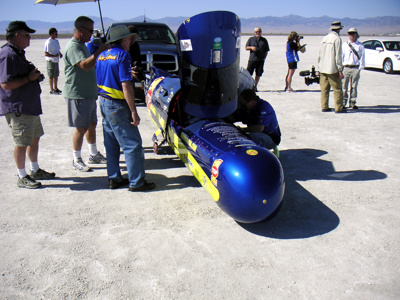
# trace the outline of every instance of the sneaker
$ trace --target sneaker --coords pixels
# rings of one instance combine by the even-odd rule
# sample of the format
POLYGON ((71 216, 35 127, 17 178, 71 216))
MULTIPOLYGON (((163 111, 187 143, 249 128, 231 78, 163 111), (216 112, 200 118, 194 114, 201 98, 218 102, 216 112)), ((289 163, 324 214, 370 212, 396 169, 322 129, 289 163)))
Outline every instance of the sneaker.
POLYGON ((80 158, 76 161, 73 161, 72 167, 75 171, 76 170, 83 172, 86 172, 91 171, 91 168, 89 167, 83 162, 82 158, 80 158))
POLYGON ((354 105, 350 108, 354 109, 358 109, 358 106, 354 105))
POLYGON ((35 180, 47 180, 54 179, 56 174, 53 172, 50 173, 44 170, 39 168, 36 172, 31 171, 31 173, 30 177, 35 180))
POLYGON ((107 161, 105 157, 99 152, 95 155, 90 155, 89 158, 89 164, 103 164, 107 163, 107 161))
POLYGON ((138 187, 129 187, 129 191, 133 192, 146 191, 151 190, 155 188, 155 183, 148 182, 145 180, 144 184, 142 186, 138 187))
POLYGON ((28 175, 26 175, 26 176, 22 178, 18 178, 17 185, 18 187, 22 188, 26 188, 31 189, 40 188, 42 184, 41 183, 36 181, 33 179, 28 175))
POLYGON ((322 112, 330 112, 333 110, 330 108, 326 108, 328 109, 322 109, 322 112))
POLYGON ((57 94, 61 94, 63 92, 57 88, 53 90, 55 91, 54 92, 57 94))
POLYGON ((56 94, 55 90, 51 91, 50 90, 50 94, 56 94))

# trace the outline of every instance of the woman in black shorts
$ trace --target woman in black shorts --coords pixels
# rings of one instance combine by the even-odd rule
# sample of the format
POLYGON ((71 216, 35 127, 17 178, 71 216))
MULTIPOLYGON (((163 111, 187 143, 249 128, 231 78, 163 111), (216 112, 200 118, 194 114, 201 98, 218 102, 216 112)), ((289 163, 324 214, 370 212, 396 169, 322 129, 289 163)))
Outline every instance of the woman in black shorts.
POLYGON ((297 63, 299 60, 298 51, 299 51, 301 47, 299 41, 302 37, 299 37, 297 33, 293 31, 288 35, 288 40, 286 46, 286 56, 288 64, 288 70, 285 81, 286 85, 285 84, 285 89, 284 91, 290 92, 294 92, 291 87, 292 78, 297 68, 297 63))

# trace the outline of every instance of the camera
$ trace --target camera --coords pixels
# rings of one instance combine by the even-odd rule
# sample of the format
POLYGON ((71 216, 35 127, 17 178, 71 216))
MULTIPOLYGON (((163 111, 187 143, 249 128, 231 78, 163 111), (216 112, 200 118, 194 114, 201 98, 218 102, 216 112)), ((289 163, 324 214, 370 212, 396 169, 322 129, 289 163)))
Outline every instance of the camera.
POLYGON ((303 71, 300 71, 299 74, 300 76, 305 77, 305 83, 307 86, 312 84, 314 83, 318 83, 319 85, 320 79, 319 72, 316 72, 314 66, 312 66, 311 71, 307 70, 303 71))
POLYGON ((94 37, 93 40, 93 44, 98 45, 100 45, 106 43, 106 37, 104 36, 100 36, 98 37, 94 37))
POLYGON ((297 43, 299 47, 298 50, 299 51, 302 53, 305 53, 306 51, 306 47, 304 47, 308 44, 300 45, 300 40, 301 40, 305 37, 301 36, 298 36, 297 39, 297 43))
POLYGON ((99 30, 94 30, 94 32, 92 36, 93 38, 92 42, 96 45, 100 45, 106 43, 106 37, 104 35, 103 36, 99 30))
MULTIPOLYGON (((36 69, 35 65, 31 62, 28 62, 29 64, 28 70, 30 74, 31 71, 36 69)), ((45 76, 37 70, 36 72, 41 74, 39 76, 37 79, 37 82, 40 82, 44 80, 45 78, 45 76)))
POLYGON ((137 66, 137 62, 135 61, 132 63, 132 67, 136 67, 135 71, 138 72, 138 76, 140 80, 144 80, 145 77, 143 68, 137 66))

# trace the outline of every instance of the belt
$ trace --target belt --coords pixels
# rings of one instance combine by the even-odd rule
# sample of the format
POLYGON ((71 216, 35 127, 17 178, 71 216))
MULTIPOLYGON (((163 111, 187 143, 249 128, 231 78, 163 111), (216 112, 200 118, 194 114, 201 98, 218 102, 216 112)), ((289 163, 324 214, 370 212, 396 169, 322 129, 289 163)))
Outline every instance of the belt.
POLYGON ((360 66, 358 65, 344 65, 344 67, 349 68, 357 68, 360 66))
POLYGON ((100 97, 105 100, 110 101, 121 101, 126 99, 110 99, 105 97, 100 94, 99 95, 100 97))

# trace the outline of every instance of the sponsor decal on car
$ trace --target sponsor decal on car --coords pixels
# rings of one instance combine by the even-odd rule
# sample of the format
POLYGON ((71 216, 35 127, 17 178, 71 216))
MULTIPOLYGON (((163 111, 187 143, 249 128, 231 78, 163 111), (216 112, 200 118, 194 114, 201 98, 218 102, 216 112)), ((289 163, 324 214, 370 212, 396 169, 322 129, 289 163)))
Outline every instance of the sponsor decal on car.
POLYGON ((246 152, 247 154, 253 156, 258 155, 258 151, 253 149, 248 149, 246 152))
POLYGON ((216 160, 215 160, 212 166, 211 171, 212 177, 211 175, 211 180, 214 185, 217 186, 217 179, 219 175, 219 168, 223 162, 223 160, 222 159, 218 159, 216 160))

